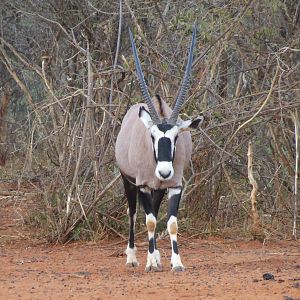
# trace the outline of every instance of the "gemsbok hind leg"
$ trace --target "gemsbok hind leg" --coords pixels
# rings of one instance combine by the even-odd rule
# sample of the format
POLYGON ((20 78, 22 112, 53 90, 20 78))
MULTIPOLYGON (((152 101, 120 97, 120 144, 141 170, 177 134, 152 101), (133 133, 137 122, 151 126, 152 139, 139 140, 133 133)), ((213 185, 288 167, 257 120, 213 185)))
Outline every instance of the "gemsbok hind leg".
POLYGON ((178 228, 177 219, 177 215, 180 201, 181 197, 182 189, 181 187, 178 187, 174 188, 169 188, 168 193, 168 214, 167 229, 170 236, 172 251, 171 261, 172 271, 184 271, 184 267, 181 261, 181 259, 178 251, 177 238, 178 228))
POLYGON ((133 267, 137 267, 139 264, 136 257, 136 248, 134 240, 135 231, 136 215, 137 193, 137 188, 134 181, 136 181, 132 178, 128 178, 122 174, 123 182, 124 184, 125 194, 128 201, 128 205, 129 227, 129 238, 127 248, 125 252, 127 256, 127 259, 126 266, 133 267))
POLYGON ((139 199, 143 206, 146 214, 146 225, 148 232, 149 245, 148 250, 146 268, 145 267, 146 272, 155 271, 161 271, 162 267, 160 261, 160 254, 156 247, 155 234, 156 222, 156 218, 155 213, 153 207, 152 197, 150 191, 149 191, 145 188, 141 187, 138 191, 138 195, 139 199))

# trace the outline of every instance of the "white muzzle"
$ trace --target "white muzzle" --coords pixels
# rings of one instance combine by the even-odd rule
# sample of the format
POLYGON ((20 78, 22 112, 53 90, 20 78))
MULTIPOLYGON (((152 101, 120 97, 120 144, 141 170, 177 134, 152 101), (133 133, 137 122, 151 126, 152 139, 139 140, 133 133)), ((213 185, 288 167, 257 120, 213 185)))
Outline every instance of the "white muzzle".
POLYGON ((172 162, 164 161, 159 161, 157 164, 156 168, 155 173, 156 176, 159 180, 164 181, 168 180, 172 178, 174 174, 174 170, 173 167, 172 162))

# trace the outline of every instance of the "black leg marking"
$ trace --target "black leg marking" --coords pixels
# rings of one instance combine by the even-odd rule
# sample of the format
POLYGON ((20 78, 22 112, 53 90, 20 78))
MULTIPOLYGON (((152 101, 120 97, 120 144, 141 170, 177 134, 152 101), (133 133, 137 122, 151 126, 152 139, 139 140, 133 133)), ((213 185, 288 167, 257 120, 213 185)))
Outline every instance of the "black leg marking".
MULTIPOLYGON (((152 191, 152 204, 154 217, 157 219, 158 214, 160 206, 161 203, 165 194, 166 190, 159 190, 161 189, 152 191)), ((155 233, 154 240, 154 248, 157 249, 156 240, 156 235, 155 233)))
POLYGON ((139 200, 142 204, 146 214, 149 215, 147 214, 153 213, 152 204, 152 199, 151 194, 143 191, 142 192, 140 187, 138 190, 138 196, 139 200))
POLYGON ((173 250, 175 254, 176 254, 180 253, 178 251, 177 241, 174 241, 173 239, 172 244, 173 244, 172 247, 173 245, 173 250))
POLYGON ((154 238, 151 238, 149 241, 149 253, 153 253, 155 249, 155 242, 154 238))
POLYGON ((146 224, 148 231, 148 236, 150 233, 149 240, 149 253, 153 253, 156 248, 155 234, 156 220, 156 216, 154 215, 153 208, 152 196, 150 192, 145 191, 144 188, 139 188, 138 193, 139 199, 141 202, 144 208, 147 217, 146 218, 146 224), (148 216, 152 216, 152 220, 147 220, 148 216))
POLYGON ((129 248, 134 248, 134 234, 135 220, 134 220, 136 212, 137 194, 137 188, 135 184, 135 180, 134 178, 130 178, 122 173, 122 176, 125 190, 125 194, 127 198, 128 202, 129 212, 129 248))
POLYGON ((153 204, 153 209, 154 215, 157 219, 158 215, 159 209, 165 193, 165 189, 157 189, 159 190, 155 190, 152 192, 153 204))
POLYGON ((173 194, 168 200, 168 219, 167 217, 168 221, 171 216, 177 217, 177 215, 181 198, 182 190, 182 188, 179 194, 173 194))
MULTIPOLYGON (((164 189, 160 189, 152 191, 152 196, 153 212, 156 219, 158 218, 158 214, 160 207, 162 201, 166 190, 164 189)), ((154 242, 154 246, 156 250, 157 248, 156 239, 156 235, 155 233, 154 242)))

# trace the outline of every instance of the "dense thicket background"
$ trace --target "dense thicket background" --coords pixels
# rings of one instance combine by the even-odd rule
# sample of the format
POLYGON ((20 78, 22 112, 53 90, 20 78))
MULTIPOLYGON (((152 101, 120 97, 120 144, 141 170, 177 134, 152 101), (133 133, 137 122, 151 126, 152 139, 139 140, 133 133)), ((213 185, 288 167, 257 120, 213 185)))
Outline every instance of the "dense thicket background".
MULTIPOLYGON (((134 66, 128 36, 128 27, 134 32, 142 65, 152 94, 160 94, 172 105, 182 78, 192 27, 196 20, 198 31, 192 82, 188 100, 182 112, 183 119, 203 113, 206 121, 202 129, 193 133, 194 147, 192 166, 185 174, 185 194, 181 205, 179 227, 191 235, 204 235, 217 234, 234 236, 248 234, 251 212, 250 195, 252 188, 248 178, 247 163, 248 141, 253 144, 253 175, 258 184, 257 206, 264 238, 291 236, 298 209, 295 205, 297 197, 295 188, 298 182, 295 172, 297 163, 296 142, 299 133, 300 79, 300 2, 296 0, 238 0, 188 1, 124 0, 120 11, 120 1, 38 0, 2 0, 0 4, 0 146, 1 180, 27 180, 39 194, 37 204, 28 222, 44 228, 49 240, 64 241, 81 238, 100 238, 111 233, 126 238, 127 225, 126 203, 114 156, 114 145, 121 121, 129 106, 141 100, 134 71, 134 66), (70 205, 70 213, 66 213, 68 201, 70 205)), ((162 234, 165 227, 163 210, 158 229, 162 234)))

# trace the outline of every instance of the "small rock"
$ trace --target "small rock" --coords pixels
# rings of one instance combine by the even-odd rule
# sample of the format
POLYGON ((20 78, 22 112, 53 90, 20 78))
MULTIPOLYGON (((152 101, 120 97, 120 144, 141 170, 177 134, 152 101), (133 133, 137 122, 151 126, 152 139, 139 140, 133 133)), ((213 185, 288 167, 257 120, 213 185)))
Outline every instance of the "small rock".
POLYGON ((270 273, 266 273, 264 274, 263 275, 263 279, 266 280, 275 280, 274 275, 270 273))
POLYGON ((297 288, 299 289, 300 287, 300 283, 299 282, 295 282, 297 283, 292 284, 292 287, 297 288))
POLYGON ((288 296, 284 296, 284 300, 295 300, 293 298, 288 296))

